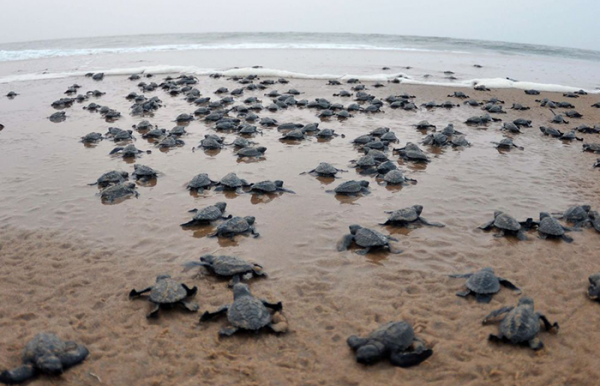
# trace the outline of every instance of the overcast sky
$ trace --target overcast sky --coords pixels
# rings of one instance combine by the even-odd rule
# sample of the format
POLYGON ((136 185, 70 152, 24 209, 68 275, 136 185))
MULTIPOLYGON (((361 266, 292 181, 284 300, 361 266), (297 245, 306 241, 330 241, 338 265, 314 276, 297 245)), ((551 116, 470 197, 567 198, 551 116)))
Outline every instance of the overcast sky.
POLYGON ((342 32, 437 36, 530 43, 593 49, 600 50, 599 0, 504 0, 493 1, 479 0, 302 0, 33 0, 1 0, 0 15, 0 43, 49 39, 118 35, 195 32, 282 32, 286 31, 305 32, 342 32))

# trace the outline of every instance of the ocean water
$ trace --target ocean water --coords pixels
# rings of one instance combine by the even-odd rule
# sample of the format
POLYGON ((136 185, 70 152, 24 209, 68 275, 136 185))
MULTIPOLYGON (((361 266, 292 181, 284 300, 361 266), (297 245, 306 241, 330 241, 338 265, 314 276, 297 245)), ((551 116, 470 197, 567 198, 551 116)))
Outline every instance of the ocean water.
POLYGON ((71 39, 0 44, 0 83, 29 80, 79 76, 88 71, 102 71, 108 74, 126 74, 144 71, 157 73, 176 72, 187 72, 199 75, 223 71, 226 75, 256 73, 255 65, 262 65, 261 75, 307 78, 332 78, 357 77, 366 80, 389 80, 400 76, 404 82, 469 87, 478 84, 494 87, 536 88, 549 91, 565 91, 583 88, 592 91, 600 86, 600 51, 514 43, 446 38, 369 34, 277 33, 211 33, 125 36, 71 39), (444 71, 455 72, 451 79, 444 71), (383 66, 391 68, 386 72, 382 71, 383 66), (223 55, 231 59, 224 62, 223 55))

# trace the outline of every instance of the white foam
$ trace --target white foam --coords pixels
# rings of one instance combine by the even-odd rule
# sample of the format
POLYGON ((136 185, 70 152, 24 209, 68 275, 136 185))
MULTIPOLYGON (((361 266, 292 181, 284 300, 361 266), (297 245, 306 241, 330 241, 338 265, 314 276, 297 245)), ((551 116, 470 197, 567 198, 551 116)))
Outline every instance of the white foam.
POLYGON ((315 50, 369 50, 392 51, 427 52, 445 52, 457 54, 466 54, 469 52, 446 50, 436 50, 420 48, 382 46, 363 44, 342 44, 320 43, 239 43, 237 44, 184 44, 160 45, 133 47, 125 47, 85 49, 50 49, 28 50, 0 50, 0 62, 6 61, 29 60, 56 57, 83 56, 107 54, 131 54, 151 52, 177 51, 200 50, 254 50, 263 49, 267 50, 282 49, 295 49, 302 50, 306 49, 315 50))
MULTIPOLYGON (((402 84, 451 87, 456 88, 472 88, 477 85, 484 85, 489 88, 498 88, 533 89, 550 92, 574 92, 582 89, 579 87, 511 80, 503 78, 484 78, 450 82, 439 82, 414 79, 404 73, 359 75, 349 74, 310 74, 267 68, 235 68, 223 70, 190 66, 179 66, 163 65, 157 66, 114 69, 104 70, 93 70, 93 72, 102 72, 107 76, 127 75, 144 73, 161 74, 173 74, 182 73, 200 76, 205 76, 216 73, 226 76, 238 76, 257 75, 263 77, 270 77, 300 79, 321 79, 326 80, 333 79, 344 80, 355 78, 362 81, 383 82, 398 78, 402 84)), ((27 81, 32 81, 84 76, 88 71, 80 71, 78 72, 38 73, 11 75, 0 78, 0 84, 27 81)), ((590 93, 599 94, 600 90, 585 90, 590 93)))

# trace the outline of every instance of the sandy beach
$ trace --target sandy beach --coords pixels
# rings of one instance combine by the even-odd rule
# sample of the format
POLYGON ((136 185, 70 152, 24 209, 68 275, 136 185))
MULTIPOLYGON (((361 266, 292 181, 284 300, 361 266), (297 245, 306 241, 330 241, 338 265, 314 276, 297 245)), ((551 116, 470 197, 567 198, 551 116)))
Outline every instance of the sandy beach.
MULTIPOLYGON (((21 95, 12 100, 0 99, 0 198, 0 365, 17 367, 22 346, 39 331, 53 331, 63 337, 84 343, 91 350, 89 359, 62 375, 64 385, 193 385, 197 384, 340 385, 434 384, 583 385, 600 377, 596 351, 600 337, 599 305, 585 297, 588 276, 600 271, 599 234, 592 229, 571 233, 574 243, 539 239, 535 231, 528 232, 529 241, 496 237, 477 228, 501 209, 519 219, 538 216, 541 211, 560 212, 577 203, 600 207, 598 171, 591 167, 598 157, 582 151, 582 143, 600 143, 598 134, 576 134, 585 141, 563 141, 542 135, 537 127, 551 125, 552 113, 534 100, 570 101, 584 117, 555 127, 563 131, 600 122, 600 109, 589 107, 600 99, 594 94, 565 99, 560 92, 530 96, 517 89, 494 89, 490 91, 387 83, 380 89, 363 80, 368 92, 379 98, 406 93, 416 96, 415 104, 450 100, 461 105, 452 109, 405 111, 384 106, 382 114, 355 113, 349 120, 319 119, 314 109, 294 107, 274 113, 263 111, 258 115, 283 122, 316 123, 346 136, 324 141, 311 136, 298 143, 282 142, 277 128, 260 128, 264 133, 250 139, 268 148, 263 161, 241 162, 230 146, 216 152, 191 151, 206 134, 215 134, 213 126, 199 119, 188 123, 184 146, 163 152, 134 130, 136 148, 153 151, 134 161, 161 172, 155 183, 138 185, 139 198, 104 206, 91 183, 108 170, 133 171, 133 163, 108 154, 116 146, 110 139, 88 147, 78 141, 90 131, 105 133, 110 126, 128 129, 143 119, 129 115, 128 92, 140 90, 125 76, 107 76, 101 83, 80 77, 0 84, 0 95, 14 89, 21 95), (205 273, 183 272, 182 264, 207 253, 237 255, 263 265, 269 278, 250 281, 253 294, 282 303, 291 328, 287 334, 248 334, 218 339, 224 320, 199 325, 198 315, 178 310, 163 311, 157 319, 146 320, 149 302, 127 299, 129 290, 149 286, 161 272, 199 289, 196 299, 202 312, 232 302, 227 283, 205 273), (465 282, 447 275, 471 272, 486 266, 494 267, 498 275, 508 278, 536 301, 536 308, 561 325, 559 334, 540 334, 546 348, 537 353, 527 348, 488 343, 487 336, 499 327, 480 323, 491 310, 517 303, 519 296, 503 288, 488 305, 455 296, 465 282), (433 161, 425 165, 406 162, 390 151, 385 154, 417 184, 399 188, 380 186, 375 178, 360 176, 349 162, 363 155, 350 141, 379 127, 388 127, 400 138, 396 148, 423 141, 425 134, 412 126, 424 119, 441 129, 452 122, 473 146, 462 148, 420 146, 433 161), (383 362, 368 368, 357 363, 345 340, 352 334, 365 335, 381 324, 406 319, 435 352, 432 357, 417 367, 403 370, 383 362), (206 237, 215 227, 184 229, 178 225, 192 218, 188 210, 226 201, 228 214, 255 217, 260 238, 236 237, 233 241, 206 237), (507 114, 493 115, 507 122, 521 117, 534 122, 520 134, 507 134, 525 150, 498 151, 491 142, 503 139, 502 121, 478 127, 464 125, 465 119, 485 112, 446 95, 461 90, 480 102, 495 96, 504 101, 507 114), (216 181, 231 171, 251 182, 280 179, 297 194, 265 196, 216 192, 190 193, 185 187, 194 175, 205 172, 216 181), (403 254, 338 252, 335 243, 356 223, 395 236, 403 254), (446 224, 444 228, 401 229, 379 225, 391 210, 422 204, 426 219, 446 224), (53 124, 46 118, 56 111, 49 105, 75 82, 85 91, 99 89, 107 94, 66 108, 67 121, 53 124), (350 179, 370 180, 371 195, 347 199, 325 192, 350 179), (300 174, 316 167, 322 161, 348 171, 335 180, 300 174), (121 119, 111 123, 82 108, 91 101, 121 111, 121 119), (524 112, 509 109, 513 102, 532 107, 524 112)), ((347 105, 352 99, 331 96, 353 85, 327 86, 325 80, 289 79, 290 84, 277 84, 264 91, 247 91, 234 103, 254 95, 268 105, 267 91, 296 89, 302 92, 296 99, 324 98, 347 105)), ((145 96, 158 96, 165 104, 153 116, 142 118, 168 130, 176 126, 175 116, 196 110, 180 96, 172 97, 160 89, 145 96)), ((241 88, 233 80, 199 77, 198 90, 214 99, 218 87, 241 88)), ((40 377, 31 384, 57 384, 54 379, 40 377)), ((237 137, 232 133, 224 133, 227 144, 237 137)), ((161 82, 163 74, 150 80, 161 82)))

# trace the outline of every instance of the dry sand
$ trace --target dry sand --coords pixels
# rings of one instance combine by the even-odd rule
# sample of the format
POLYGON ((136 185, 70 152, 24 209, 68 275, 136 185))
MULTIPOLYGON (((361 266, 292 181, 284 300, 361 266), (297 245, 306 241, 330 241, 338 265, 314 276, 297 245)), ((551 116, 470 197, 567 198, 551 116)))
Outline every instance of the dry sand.
MULTIPOLYGON (((39 331, 54 331, 62 337, 80 341, 90 348, 90 359, 62 375, 62 383, 76 385, 301 384, 305 385, 438 384, 478 385, 493 382, 506 385, 593 384, 600 376, 597 354, 600 332, 599 305, 585 298, 587 276, 600 270, 599 234, 589 229, 572 234, 574 243, 538 239, 532 231, 527 242, 495 237, 476 228, 490 219, 494 210, 504 210, 519 218, 536 217, 540 211, 559 211, 581 202, 600 208, 598 172, 590 167, 597 157, 581 151, 581 142, 566 143, 542 135, 536 127, 549 124, 552 114, 533 101, 545 97, 572 102, 585 117, 564 127, 600 122, 600 111, 588 107, 598 99, 597 95, 570 99, 547 92, 536 98, 516 90, 464 91, 480 101, 493 95, 508 102, 529 105, 533 110, 499 115, 503 119, 532 118, 535 126, 512 138, 526 150, 500 153, 489 142, 502 139, 499 122, 481 130, 460 123, 470 116, 483 114, 481 109, 463 106, 452 110, 407 112, 385 108, 385 114, 360 115, 345 122, 325 121, 320 125, 347 135, 323 143, 313 138, 296 145, 279 142, 277 129, 265 129, 255 140, 268 148, 264 162, 240 163, 228 148, 212 155, 190 149, 213 130, 199 120, 189 124, 185 147, 162 153, 135 133, 137 148, 154 150, 137 161, 162 172, 155 186, 139 186, 140 198, 103 206, 94 187, 86 185, 111 169, 133 171, 133 165, 107 155, 114 145, 106 140, 94 147, 83 147, 78 138, 92 131, 105 132, 109 126, 127 128, 141 120, 130 116, 125 94, 138 89, 124 77, 110 77, 99 83, 83 78, 17 84, 21 95, 11 101, 0 99, 0 122, 6 126, 0 133, 0 322, 0 366, 16 367, 24 343, 39 331), (150 286, 157 274, 168 273, 190 285, 198 285, 201 312, 232 301, 225 281, 182 271, 181 264, 206 253, 236 254, 262 264, 270 278, 251 282, 254 294, 283 304, 291 332, 278 336, 268 333, 217 339, 224 319, 200 326, 196 315, 177 310, 162 312, 157 320, 147 320, 148 302, 127 300, 129 289, 150 286), (352 169, 333 183, 302 174, 324 160, 347 170, 349 161, 360 156, 349 140, 383 125, 392 128, 402 143, 421 141, 424 135, 410 126, 424 118, 441 127, 452 122, 474 146, 461 150, 424 148, 433 159, 428 166, 398 163, 419 184, 398 189, 384 188, 371 179, 372 195, 355 199, 339 199, 325 191, 348 179, 363 179, 352 169), (493 309, 515 304, 519 297, 504 288, 487 306, 455 296, 465 281, 446 277, 450 274, 468 272, 490 265, 536 300, 536 308, 561 325, 558 335, 541 334, 546 347, 537 353, 525 348, 487 343, 487 336, 498 327, 481 325, 482 318, 493 309), (368 368, 357 364, 345 341, 350 334, 365 334, 384 322, 401 319, 410 322, 434 350, 434 356, 416 368, 399 369, 384 362, 368 368), (191 217, 187 211, 226 199, 229 214, 256 216, 260 239, 241 237, 232 242, 205 238, 209 230, 185 231, 178 225, 191 217), (259 199, 209 191, 202 195, 191 195, 184 186, 195 175, 204 171, 217 180, 232 170, 252 182, 278 178, 298 194, 259 199), (354 222, 399 236, 403 255, 380 253, 363 256, 335 251, 336 242, 354 222), (55 111, 49 106, 75 81, 86 91, 97 88, 108 93, 94 102, 120 110, 125 117, 110 125, 78 104, 67 110, 68 120, 55 125, 45 118, 55 111), (445 228, 396 229, 376 225, 386 219, 384 212, 416 204, 424 205, 424 218, 446 224, 445 228)), ((434 100, 442 103, 453 89, 392 85, 367 91, 380 97, 407 92, 417 96, 416 104, 434 100)), ((181 99, 156 91, 165 104, 150 121, 170 130, 176 115, 196 109, 181 99)), ((330 97, 341 87, 325 87, 323 81, 292 80, 290 84, 270 87, 284 92, 293 87, 305 93, 300 98, 324 97, 347 104, 350 100, 330 97)), ((314 110, 293 108, 279 113, 260 113, 283 122, 317 123, 314 110)), ((202 78, 198 88, 209 97, 221 85, 236 88, 232 81, 202 78)), ((56 380, 40 377, 33 384, 56 384, 56 380)), ((598 135, 581 135, 589 142, 600 142, 598 135)), ((244 94, 262 96, 263 91, 244 94)))

